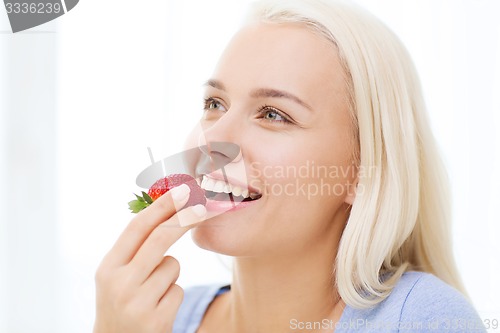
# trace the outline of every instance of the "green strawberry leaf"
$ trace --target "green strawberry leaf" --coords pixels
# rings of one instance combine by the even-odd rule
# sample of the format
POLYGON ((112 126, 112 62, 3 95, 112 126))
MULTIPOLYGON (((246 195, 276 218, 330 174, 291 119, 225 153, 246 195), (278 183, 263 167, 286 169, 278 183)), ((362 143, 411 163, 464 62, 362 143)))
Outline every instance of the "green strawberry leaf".
POLYGON ((141 202, 145 202, 144 198, 136 194, 133 194, 136 196, 137 200, 141 202))
POLYGON ((144 191, 142 192, 144 200, 148 203, 151 204, 153 203, 153 199, 145 192, 144 191))
POLYGON ((144 201, 137 200, 133 200, 128 203, 130 209, 132 213, 138 213, 150 205, 148 203, 144 201))

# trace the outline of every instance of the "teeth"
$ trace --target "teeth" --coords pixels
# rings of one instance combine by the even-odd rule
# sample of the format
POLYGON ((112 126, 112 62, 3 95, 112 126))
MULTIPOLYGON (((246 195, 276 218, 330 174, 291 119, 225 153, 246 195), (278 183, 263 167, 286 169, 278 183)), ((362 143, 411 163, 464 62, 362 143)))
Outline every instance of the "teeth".
POLYGON ((206 190, 213 191, 215 184, 216 181, 212 179, 208 178, 206 178, 206 181, 204 185, 202 183, 202 187, 206 190))
POLYGON ((252 199, 255 199, 260 197, 261 196, 257 193, 250 193, 249 197, 252 199))
POLYGON ((231 193, 235 196, 241 196, 245 198, 251 197, 253 195, 258 196, 257 194, 249 193, 248 189, 242 189, 241 187, 225 183, 224 181, 215 180, 209 177, 203 176, 200 186, 204 189, 210 191, 218 193, 231 193))
POLYGON ((216 181, 215 184, 214 189, 213 187, 213 192, 221 193, 225 187, 226 184, 225 183, 220 181, 216 181))
POLYGON ((240 187, 236 186, 232 186, 232 192, 234 196, 240 196, 242 192, 242 189, 240 187))

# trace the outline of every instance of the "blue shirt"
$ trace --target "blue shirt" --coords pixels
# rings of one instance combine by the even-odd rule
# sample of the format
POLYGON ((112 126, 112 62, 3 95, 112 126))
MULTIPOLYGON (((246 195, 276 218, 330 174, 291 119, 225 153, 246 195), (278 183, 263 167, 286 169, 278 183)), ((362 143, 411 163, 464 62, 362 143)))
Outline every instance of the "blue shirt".
MULTIPOLYGON (((344 332, 428 332, 440 333, 445 332, 486 332, 483 322, 475 310, 462 294, 433 275, 428 273, 411 271, 403 274, 391 293, 388 297, 373 308, 365 309, 356 309, 346 305, 340 320, 336 323, 326 319, 318 322, 300 322, 292 318, 290 320, 290 332, 299 331, 311 331, 315 329, 329 329, 333 332, 339 333, 344 332)), ((229 290, 229 286, 211 285, 207 286, 192 287, 186 290, 183 302, 180 308, 174 324, 173 333, 195 333, 199 326, 208 307, 216 296, 229 290)))

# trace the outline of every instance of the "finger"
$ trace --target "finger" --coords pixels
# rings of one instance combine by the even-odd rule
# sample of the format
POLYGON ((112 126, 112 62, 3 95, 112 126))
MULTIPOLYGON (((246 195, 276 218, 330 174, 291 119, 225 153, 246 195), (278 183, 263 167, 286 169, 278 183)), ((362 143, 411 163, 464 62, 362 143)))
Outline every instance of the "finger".
POLYGON ((165 253, 171 245, 190 229, 190 226, 203 220, 206 214, 206 208, 202 205, 196 205, 184 209, 171 217, 169 220, 155 228, 141 246, 129 264, 130 270, 132 275, 131 278, 135 283, 143 284, 148 277, 161 262, 165 253))
POLYGON ((165 256, 161 262, 151 274, 141 287, 143 295, 147 295, 148 299, 148 303, 153 304, 156 306, 164 295, 169 287, 176 282, 179 276, 180 270, 180 266, 177 260, 170 256, 165 256))
POLYGON ((168 321, 169 325, 173 325, 176 316, 184 296, 184 292, 182 288, 176 284, 172 284, 162 298, 159 303, 157 309, 162 316, 168 321))
POLYGON ((166 221, 186 204, 189 198, 190 189, 188 185, 184 184, 174 188, 153 202, 153 204, 136 215, 128 225, 119 237, 112 248, 103 260, 107 265, 116 266, 128 264, 142 244, 153 230, 160 224, 166 221))

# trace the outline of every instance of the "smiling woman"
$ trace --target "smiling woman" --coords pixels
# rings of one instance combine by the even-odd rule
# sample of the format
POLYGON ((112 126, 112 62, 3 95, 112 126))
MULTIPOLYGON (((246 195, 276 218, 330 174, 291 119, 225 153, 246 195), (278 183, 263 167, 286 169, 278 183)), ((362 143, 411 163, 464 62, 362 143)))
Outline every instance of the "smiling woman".
POLYGON ((95 333, 128 332, 222 333, 237 332, 339 332, 351 330, 396 332, 405 329, 424 331, 485 331, 480 318, 468 300, 454 261, 451 245, 449 203, 446 177, 428 121, 418 78, 408 53, 393 33, 369 13, 349 3, 331 0, 266 0, 255 3, 247 22, 229 43, 206 85, 203 114, 198 131, 193 131, 189 141, 208 147, 192 165, 207 196, 206 211, 174 211, 189 199, 189 188, 177 187, 134 218, 100 265, 97 274, 97 312, 95 333), (191 227, 194 242, 202 248, 234 257, 233 280, 230 286, 200 286, 183 291, 175 283, 179 274, 179 263, 163 253, 191 227), (240 154, 221 169, 200 168, 202 161, 232 156, 221 143, 237 144, 240 154), (180 214, 200 223, 185 228, 177 226, 180 214), (303 167, 324 170, 341 170, 336 173, 303 172, 303 167), (270 170, 288 170, 278 176, 270 170))
POLYGON ((189 291, 177 321, 178 332, 189 332, 191 327, 200 325, 200 332, 268 331, 273 332, 286 331, 294 317, 317 322, 327 319, 339 324, 355 319, 390 322, 394 328, 406 321, 423 329, 451 329, 450 322, 458 320, 469 328, 482 328, 480 319, 461 293, 465 293, 455 266, 450 241, 448 196, 446 178, 427 119, 416 73, 406 51, 394 34, 369 14, 354 6, 332 1, 264 1, 256 5, 248 23, 231 41, 207 85, 202 125, 205 142, 230 141, 241 146, 243 158, 225 167, 228 174, 241 163, 246 165, 248 180, 263 194, 260 199, 244 209, 217 216, 192 231, 195 242, 203 248, 235 257, 234 280, 229 290, 194 289, 189 291), (341 169, 371 169, 371 173, 342 173, 334 177, 265 177, 263 168, 286 166, 298 169, 306 160, 321 166, 335 166, 341 169), (201 317, 185 316, 193 306, 208 307, 207 312, 201 317), (307 191, 290 191, 290 185, 298 189, 306 185, 307 191), (324 192, 340 186, 344 191, 324 192))

